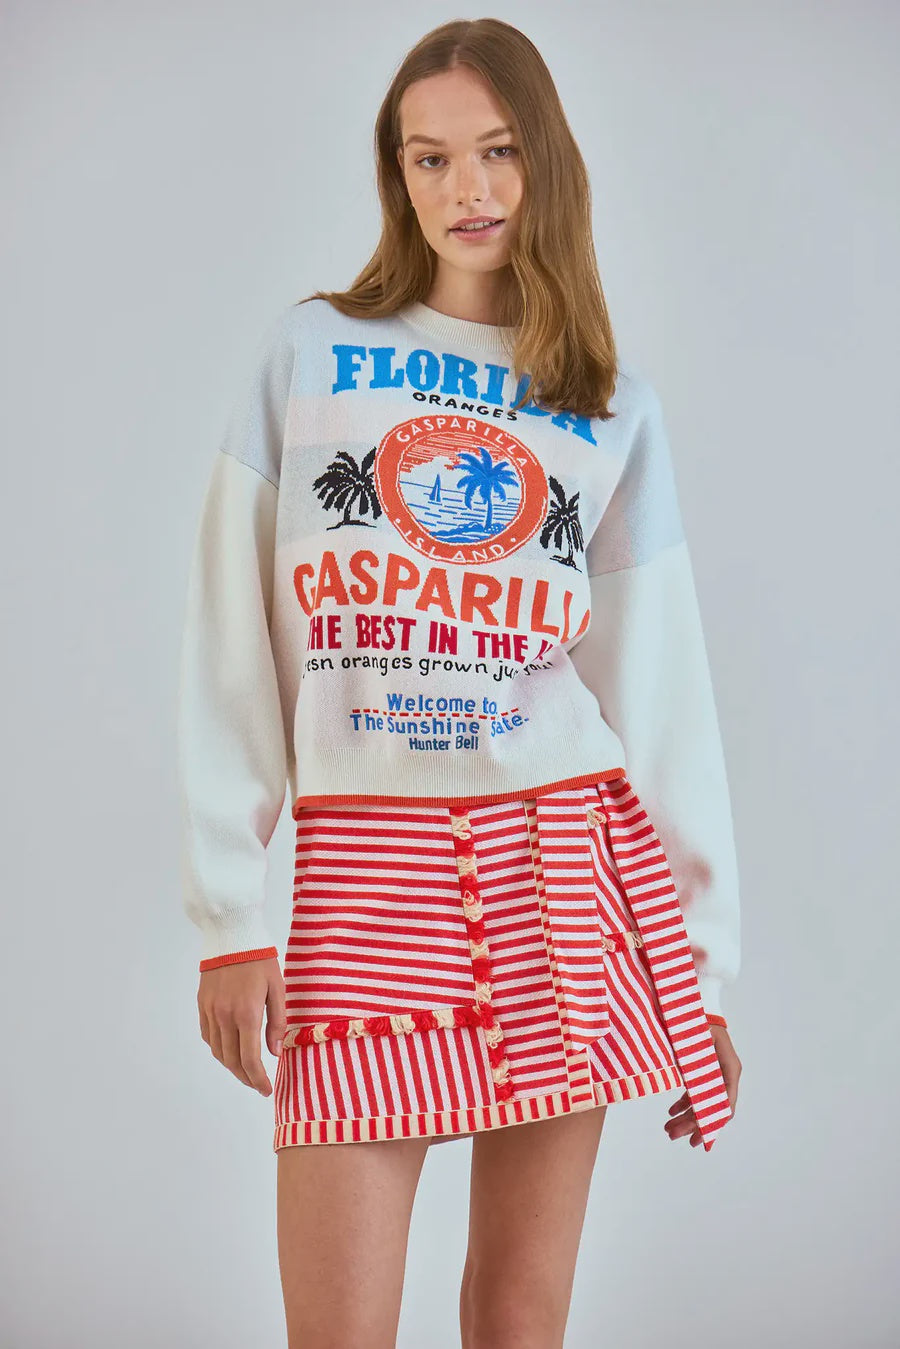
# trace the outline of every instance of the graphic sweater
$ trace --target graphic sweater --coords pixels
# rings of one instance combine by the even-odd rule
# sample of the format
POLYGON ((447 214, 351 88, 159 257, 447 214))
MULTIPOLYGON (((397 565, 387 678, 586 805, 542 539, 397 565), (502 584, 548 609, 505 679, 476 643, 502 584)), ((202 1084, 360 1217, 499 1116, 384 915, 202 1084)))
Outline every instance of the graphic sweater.
POLYGON ((212 463, 188 581, 177 712, 178 776, 181 803, 184 907, 203 937, 201 968, 277 954, 264 913, 268 846, 289 788, 293 812, 330 803, 480 803, 516 800, 625 773, 657 829, 676 883, 707 1013, 721 1015, 720 994, 740 968, 738 879, 729 791, 705 642, 660 400, 646 376, 620 361, 610 420, 549 411, 531 401, 513 411, 529 380, 514 380, 509 353, 512 330, 454 318, 416 301, 387 319, 352 319, 316 298, 286 307, 268 325, 212 463))

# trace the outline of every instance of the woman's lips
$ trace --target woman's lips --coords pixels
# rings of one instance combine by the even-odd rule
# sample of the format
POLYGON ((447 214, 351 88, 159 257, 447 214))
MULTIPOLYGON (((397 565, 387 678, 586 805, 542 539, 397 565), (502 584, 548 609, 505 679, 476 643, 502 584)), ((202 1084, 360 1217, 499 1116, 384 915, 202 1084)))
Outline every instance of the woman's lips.
POLYGON ((469 241, 495 237, 500 231, 505 223, 503 218, 492 224, 477 229, 451 228, 449 232, 460 238, 469 241))

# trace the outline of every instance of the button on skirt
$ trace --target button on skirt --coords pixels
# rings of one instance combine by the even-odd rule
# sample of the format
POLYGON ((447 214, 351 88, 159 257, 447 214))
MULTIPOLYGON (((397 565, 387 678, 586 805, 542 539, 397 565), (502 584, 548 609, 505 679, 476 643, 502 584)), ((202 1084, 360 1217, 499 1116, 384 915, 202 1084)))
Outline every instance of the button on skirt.
POLYGON ((291 1145, 431 1137, 435 1142, 679 1088, 687 1090, 707 1152, 732 1113, 701 998, 675 884, 654 826, 625 775, 527 799, 470 805, 384 804, 307 806, 298 810, 292 920, 284 958, 287 1027, 274 1083, 274 1150, 291 1145))

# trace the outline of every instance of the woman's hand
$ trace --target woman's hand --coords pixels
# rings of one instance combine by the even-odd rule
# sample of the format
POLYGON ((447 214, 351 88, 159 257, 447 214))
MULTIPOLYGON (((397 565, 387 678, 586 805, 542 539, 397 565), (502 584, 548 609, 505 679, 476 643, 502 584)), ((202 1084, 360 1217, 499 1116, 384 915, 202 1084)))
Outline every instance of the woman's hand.
MULTIPOLYGON (((738 1092, 738 1085, 742 1067, 726 1028, 713 1023, 709 1027, 724 1080, 730 1105, 734 1116, 738 1092)), ((669 1114, 674 1117, 666 1122, 665 1128, 671 1139, 690 1133, 691 1147, 699 1146, 703 1141, 686 1091, 669 1109, 669 1114)))
POLYGON ((244 1083, 268 1097, 272 1094, 272 1086, 261 1060, 260 1049, 260 1033, 264 1008, 267 1014, 266 1043, 271 1053, 278 1056, 286 1027, 284 981, 277 956, 261 960, 246 960, 201 972, 197 999, 202 1037, 216 1058, 244 1083))

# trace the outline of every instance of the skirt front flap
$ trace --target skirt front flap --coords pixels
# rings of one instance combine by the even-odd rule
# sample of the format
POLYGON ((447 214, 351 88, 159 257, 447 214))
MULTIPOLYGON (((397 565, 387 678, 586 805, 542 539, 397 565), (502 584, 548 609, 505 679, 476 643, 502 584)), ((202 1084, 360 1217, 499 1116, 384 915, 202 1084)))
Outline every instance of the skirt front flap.
POLYGON ((296 824, 296 851, 292 918, 285 956, 286 1007, 288 1026, 329 1021, 452 1011, 475 1006, 475 984, 465 919, 460 902, 455 852, 446 809, 411 806, 305 808, 296 824))

